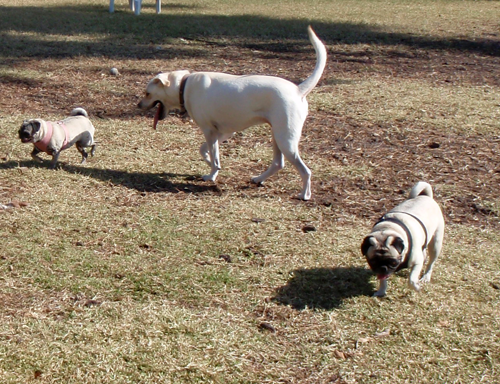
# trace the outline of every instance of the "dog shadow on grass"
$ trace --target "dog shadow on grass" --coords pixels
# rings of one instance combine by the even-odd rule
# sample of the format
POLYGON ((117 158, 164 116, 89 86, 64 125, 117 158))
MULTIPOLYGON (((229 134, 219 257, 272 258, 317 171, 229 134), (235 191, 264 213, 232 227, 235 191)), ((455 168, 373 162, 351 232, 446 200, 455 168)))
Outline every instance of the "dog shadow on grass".
POLYGON ((156 173, 126 171, 107 169, 101 169, 73 166, 65 166, 64 168, 67 172, 86 175, 98 180, 109 182, 115 185, 119 185, 142 192, 149 193, 186 193, 201 194, 206 193, 219 195, 221 192, 220 188, 214 183, 205 183, 202 179, 192 175, 179 174, 166 172, 156 173))
MULTIPOLYGON (((65 172, 87 176, 99 180, 111 183, 115 185, 120 185, 130 189, 134 189, 140 192, 147 192, 156 193, 160 192, 175 193, 195 193, 199 194, 203 193, 220 194, 221 192, 220 188, 214 183, 207 183, 196 177, 197 176, 163 172, 159 173, 138 172, 108 169, 102 169, 83 166, 70 165, 60 161, 55 169, 63 169, 65 172)), ((44 168, 48 169, 49 161, 45 161, 41 163, 31 160, 15 161, 0 162, 0 169, 27 168, 44 168)))
POLYGON ((346 299, 358 296, 371 296, 374 291, 374 286, 370 282, 370 278, 372 274, 368 269, 357 267, 341 267, 337 268, 325 268, 303 269, 294 270, 292 276, 287 284, 277 289, 272 300, 277 303, 284 305, 288 305, 297 310, 302 310, 306 308, 330 310, 340 307, 346 299))
POLYGON ((202 179, 192 175, 180 174, 164 172, 158 173, 128 171, 108 169, 100 169, 81 166, 65 165, 64 170, 70 173, 86 175, 98 180, 109 182, 115 185, 120 185, 130 189, 134 189, 140 192, 190 193, 210 193, 221 194, 220 188, 215 183, 205 183, 202 179))

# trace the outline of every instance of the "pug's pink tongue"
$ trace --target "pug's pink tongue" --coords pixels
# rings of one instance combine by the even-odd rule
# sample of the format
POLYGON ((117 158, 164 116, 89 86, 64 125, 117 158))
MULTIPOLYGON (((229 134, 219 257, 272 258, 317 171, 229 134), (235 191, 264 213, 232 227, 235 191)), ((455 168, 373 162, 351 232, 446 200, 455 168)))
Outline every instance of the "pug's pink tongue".
POLYGON ((379 280, 383 280, 387 279, 389 275, 379 274, 378 273, 377 277, 379 280))

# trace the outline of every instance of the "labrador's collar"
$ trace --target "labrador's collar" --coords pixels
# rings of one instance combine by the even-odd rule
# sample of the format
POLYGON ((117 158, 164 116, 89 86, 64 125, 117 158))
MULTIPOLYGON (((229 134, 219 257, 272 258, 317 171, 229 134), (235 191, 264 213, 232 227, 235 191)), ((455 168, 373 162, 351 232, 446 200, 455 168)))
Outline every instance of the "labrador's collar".
POLYGON ((186 84, 188 79, 190 75, 188 74, 182 77, 179 90, 179 94, 180 110, 179 115, 182 116, 186 115, 188 111, 186 110, 185 105, 184 93, 186 84))

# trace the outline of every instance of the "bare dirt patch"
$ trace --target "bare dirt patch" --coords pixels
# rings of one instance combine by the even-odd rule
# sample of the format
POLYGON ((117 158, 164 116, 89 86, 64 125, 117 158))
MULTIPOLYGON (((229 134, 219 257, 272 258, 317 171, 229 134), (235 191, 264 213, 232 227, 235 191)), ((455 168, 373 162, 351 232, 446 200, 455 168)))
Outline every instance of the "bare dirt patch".
MULTIPOLYGON (((327 206, 340 215, 374 219, 394 205, 395 193, 403 199, 414 182, 422 178, 436 185, 450 185, 451 189, 437 189, 436 195, 443 208, 448 222, 499 227, 500 222, 495 205, 499 198, 500 169, 498 160, 500 137, 493 136, 433 131, 416 123, 409 126, 406 122, 385 124, 365 122, 327 110, 311 110, 304 131, 300 150, 305 154, 314 154, 337 165, 372 169, 370 176, 336 177, 314 180, 313 200, 306 204, 327 206)), ((53 77, 36 79, 7 76, 0 77, 0 89, 2 108, 6 113, 22 112, 27 116, 44 116, 70 110, 73 106, 84 105, 95 119, 128 119, 140 114, 135 106, 149 78, 159 70, 168 70, 173 63, 159 59, 144 62, 144 72, 133 68, 128 60, 114 61, 103 58, 81 58, 55 61, 34 60, 12 63, 12 68, 37 72, 52 71, 53 77), (119 85, 120 91, 98 87, 102 79, 119 85), (114 77, 108 73, 112 65, 120 68, 120 76, 114 77)), ((328 66, 316 92, 336 92, 336 83, 346 78, 353 79, 369 76, 397 79, 421 79, 439 84, 499 87, 500 62, 497 55, 483 54, 466 50, 437 51, 418 48, 413 50, 367 46, 363 48, 340 45, 329 48, 328 66)), ((178 62, 193 70, 221 70, 234 73, 262 73, 281 76, 299 82, 313 68, 314 60, 310 51, 304 52, 298 47, 289 46, 284 52, 241 46, 222 46, 206 43, 205 49, 218 59, 211 64, 202 59, 199 65, 189 57, 180 57, 178 62), (221 69, 221 63, 228 64, 221 69)), ((241 179, 227 177, 216 193, 246 188, 241 179)), ((273 193, 290 195, 290 191, 276 191, 273 193)), ((192 180, 193 186, 201 182, 192 180)))

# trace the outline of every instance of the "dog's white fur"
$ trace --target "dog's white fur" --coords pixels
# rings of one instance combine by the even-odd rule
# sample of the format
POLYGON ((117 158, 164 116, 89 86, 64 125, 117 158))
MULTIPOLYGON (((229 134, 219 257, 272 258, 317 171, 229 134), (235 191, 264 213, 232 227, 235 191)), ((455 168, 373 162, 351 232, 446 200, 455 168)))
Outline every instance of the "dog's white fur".
MULTIPOLYGON (((363 252, 367 258, 373 257, 373 250, 378 249, 385 249, 393 252, 395 247, 393 245, 395 239, 400 239, 404 247, 400 254, 403 260, 407 260, 410 271, 408 282, 410 287, 416 291, 420 290, 422 284, 430 282, 434 265, 442 249, 445 223, 440 207, 433 198, 432 186, 425 182, 419 182, 410 190, 409 199, 400 204, 387 213, 384 217, 389 217, 388 221, 381 220, 373 227, 371 233, 364 239, 362 247, 363 252), (429 259, 423 276, 418 280, 428 252, 429 259), (411 241, 402 226, 390 220, 395 219, 407 228, 411 236, 411 241), (411 242, 411 248, 407 247, 411 242), (426 242, 426 231, 427 233, 427 245, 426 242)), ((379 290, 373 296, 385 296, 388 284, 386 277, 380 280, 379 290)))
POLYGON ((324 45, 309 26, 308 34, 316 52, 317 60, 315 68, 311 76, 298 86, 282 78, 256 75, 246 76, 237 76, 214 72, 201 72, 193 73, 183 70, 159 74, 148 83, 145 97, 138 103, 141 109, 150 109, 158 102, 163 104, 164 109, 160 118, 164 118, 168 112, 181 108, 179 94, 181 80, 185 75, 189 75, 184 91, 185 107, 191 117, 200 127, 207 141, 199 148, 203 159, 211 166, 211 173, 202 177, 206 181, 215 181, 220 169, 219 143, 225 141, 235 133, 258 124, 268 123, 271 127, 273 139, 273 160, 269 168, 259 176, 252 179, 253 183, 261 183, 284 167, 284 158, 291 162, 298 171, 302 179, 303 185, 299 198, 306 200, 311 199, 311 172, 301 159, 298 148, 304 122, 308 113, 308 105, 306 97, 317 84, 325 68, 327 53, 324 45))

